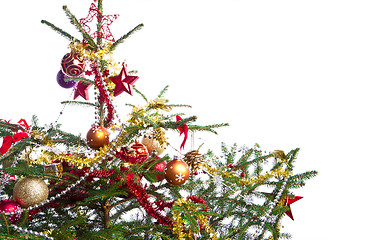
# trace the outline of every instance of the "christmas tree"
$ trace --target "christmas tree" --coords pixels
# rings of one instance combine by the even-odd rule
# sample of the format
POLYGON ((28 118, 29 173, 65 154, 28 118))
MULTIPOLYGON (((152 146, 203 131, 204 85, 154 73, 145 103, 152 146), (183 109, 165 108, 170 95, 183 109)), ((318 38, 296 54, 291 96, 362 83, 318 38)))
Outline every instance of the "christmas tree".
POLYGON ((318 172, 293 173, 294 165, 299 149, 295 149, 286 154, 282 150, 262 151, 259 146, 243 147, 222 145, 222 153, 200 152, 200 146, 186 152, 185 147, 188 138, 193 140, 195 131, 216 133, 217 128, 229 126, 225 123, 206 125, 196 124, 198 117, 185 115, 182 110, 191 106, 183 104, 173 104, 166 98, 168 86, 161 86, 159 94, 151 100, 133 85, 139 78, 136 71, 129 71, 125 62, 115 62, 112 53, 120 49, 120 45, 144 26, 140 24, 116 40, 111 33, 109 25, 119 16, 103 14, 103 2, 100 0, 90 6, 87 17, 78 19, 65 5, 63 11, 82 36, 74 36, 46 20, 41 21, 68 40, 70 51, 61 59, 61 70, 57 75, 57 80, 62 88, 74 88, 73 100, 63 101, 64 105, 88 106, 95 109, 95 117, 86 120, 89 127, 86 137, 63 131, 58 121, 42 126, 35 115, 30 121, 21 118, 18 122, 0 120, 0 137, 4 138, 0 149, 2 170, 0 190, 1 198, 0 239, 249 239, 289 239, 291 234, 281 232, 281 221, 284 216, 293 218, 290 205, 301 198, 291 191, 304 186, 305 181, 315 176, 318 172), (118 112, 116 97, 126 94, 130 97, 136 93, 144 99, 144 105, 128 105, 128 113, 118 112), (180 135, 179 143, 169 142, 168 133, 175 131, 180 135), (88 95, 92 87, 95 93, 93 101, 88 95))

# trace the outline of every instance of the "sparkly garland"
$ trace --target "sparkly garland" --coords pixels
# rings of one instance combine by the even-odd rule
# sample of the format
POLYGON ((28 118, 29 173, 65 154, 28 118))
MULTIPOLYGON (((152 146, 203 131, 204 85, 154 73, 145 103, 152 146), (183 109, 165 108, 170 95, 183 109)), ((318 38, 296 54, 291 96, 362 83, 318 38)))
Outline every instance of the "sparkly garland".
MULTIPOLYGON (((252 185, 263 182, 271 178, 271 177, 282 176, 288 176, 289 174, 288 170, 284 170, 277 168, 279 169, 271 170, 271 171, 256 177, 250 178, 246 178, 242 177, 239 181, 242 185, 252 185)), ((208 172, 209 173, 214 175, 218 174, 218 173, 220 169, 210 167, 210 166, 205 163, 201 163, 200 165, 205 168, 208 172)), ((230 178, 237 177, 237 176, 227 172, 223 172, 220 174, 224 177, 230 178)))
POLYGON ((105 85, 99 70, 96 64, 97 63, 93 63, 92 62, 91 67, 95 76, 95 84, 99 91, 99 98, 100 102, 104 102, 106 104, 107 108, 107 117, 105 121, 107 128, 111 126, 114 115, 114 107, 110 98, 109 88, 105 85))
POLYGON ((129 178, 128 177, 126 185, 134 195, 135 197, 148 214, 155 218, 161 224, 165 226, 172 226, 173 224, 172 220, 169 217, 161 215, 162 214, 151 205, 153 205, 148 199, 149 197, 144 188, 139 184, 134 182, 133 178, 129 178))
MULTIPOLYGON (((190 230, 192 229, 188 229, 187 234, 185 232, 183 219, 180 214, 173 211, 172 215, 173 215, 174 222, 173 227, 173 232, 177 237, 178 240, 185 240, 186 235, 189 238, 194 238, 194 233, 190 230)), ((201 201, 202 199, 195 196, 191 196, 187 198, 181 198, 175 201, 173 205, 174 206, 182 206, 186 208, 192 212, 196 212, 200 209, 194 204, 193 204, 196 200, 196 203, 200 203, 204 204, 205 202, 206 201, 201 201)), ((214 240, 218 239, 215 233, 211 227, 208 222, 208 217, 203 214, 196 214, 196 218, 199 220, 200 228, 205 230, 209 235, 211 240, 212 239, 214 240)), ((203 209, 203 211, 205 210, 207 209, 203 209)))

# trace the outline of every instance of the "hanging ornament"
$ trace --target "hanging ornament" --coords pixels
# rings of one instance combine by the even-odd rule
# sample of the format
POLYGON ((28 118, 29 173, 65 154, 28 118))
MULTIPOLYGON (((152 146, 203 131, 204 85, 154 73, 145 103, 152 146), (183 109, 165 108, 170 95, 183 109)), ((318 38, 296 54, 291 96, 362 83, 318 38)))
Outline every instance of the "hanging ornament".
POLYGON ((15 184, 13 191, 13 197, 23 208, 27 208, 41 203, 47 200, 48 196, 48 187, 45 182, 41 179, 33 177, 25 177, 21 179, 15 184))
POLYGON ((193 173, 200 169, 200 163, 202 163, 202 156, 203 155, 199 154, 198 150, 193 150, 185 154, 183 159, 187 164, 189 167, 191 172, 193 173))
POLYGON ((125 160, 126 162, 134 164, 135 163, 141 163, 145 161, 149 156, 148 150, 144 144, 137 142, 136 142, 128 146, 123 148, 124 155, 123 153, 121 159, 125 160))
POLYGON ((151 134, 147 134, 143 137, 142 142, 146 147, 147 148, 150 155, 154 154, 157 156, 161 155, 165 150, 166 148, 166 144, 162 144, 162 145, 157 141, 156 137, 151 134))
POLYGON ((15 214, 9 216, 10 221, 13 223, 15 223, 20 219, 21 215, 21 209, 20 204, 17 203, 17 202, 10 200, 6 199, 8 200, 4 200, 0 201, 0 212, 7 213, 12 213, 19 212, 15 214))
POLYGON ((289 210, 285 212, 287 216, 288 216, 293 220, 294 220, 290 205, 299 200, 303 198, 304 197, 298 196, 293 197, 285 196, 285 199, 284 206, 286 206, 290 209, 289 210))
POLYGON ((63 73, 71 77, 77 77, 81 75, 83 73, 85 65, 84 60, 81 56, 76 53, 72 52, 65 54, 61 62, 61 65, 63 73))
POLYGON ((97 126, 93 126, 87 133, 86 140, 87 140, 87 144, 92 148, 97 150, 106 145, 109 144, 109 133, 106 128, 98 125, 97 126))
MULTIPOLYGON (((154 166, 153 170, 160 171, 160 172, 164 172, 165 167, 167 163, 166 161, 163 161, 159 163, 154 166)), ((156 178, 159 180, 157 181, 162 181, 165 177, 164 178, 164 174, 158 174, 160 175, 156 175, 156 178)))
POLYGON ((59 177, 62 177, 63 167, 61 162, 57 162, 59 163, 54 163, 47 165, 44 166, 44 173, 47 174, 52 174, 59 177))
POLYGON ((74 95, 74 99, 75 99, 79 96, 83 97, 85 100, 89 100, 88 89, 91 85, 83 82, 79 82, 76 87, 75 90, 74 95))
POLYGON ((66 88, 71 88, 75 86, 77 82, 72 80, 68 81, 65 81, 66 76, 67 77, 62 71, 63 70, 59 70, 58 74, 57 72, 57 76, 56 78, 57 82, 61 87, 66 88))
POLYGON ((139 77, 137 76, 128 76, 124 63, 123 66, 119 75, 112 77, 109 78, 115 85, 114 93, 113 94, 115 97, 122 93, 122 92, 126 91, 128 94, 133 95, 132 92, 132 85, 137 81, 139 77))
POLYGON ((165 178, 170 184, 175 185, 180 185, 186 182, 189 177, 190 173, 190 171, 188 166, 183 160, 179 159, 175 159, 167 163, 164 169, 164 174, 165 178))

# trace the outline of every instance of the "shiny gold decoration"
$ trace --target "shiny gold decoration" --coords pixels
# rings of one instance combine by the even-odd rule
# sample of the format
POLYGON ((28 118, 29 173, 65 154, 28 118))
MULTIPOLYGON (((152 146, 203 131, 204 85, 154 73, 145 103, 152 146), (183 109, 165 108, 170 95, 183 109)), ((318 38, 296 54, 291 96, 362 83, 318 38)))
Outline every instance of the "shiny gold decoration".
MULTIPOLYGON (((196 213, 193 217, 199 221, 199 226, 209 234, 210 238, 211 239, 216 240, 218 239, 215 233, 209 224, 207 215, 197 213, 199 210, 196 204, 194 204, 191 200, 184 198, 180 198, 174 202, 173 207, 176 206, 183 206, 183 209, 187 209, 190 213, 196 213)), ((195 234, 199 233, 198 232, 194 232, 189 228, 185 228, 188 227, 183 224, 186 222, 184 222, 181 214, 175 211, 174 212, 172 207, 173 223, 174 221, 173 228, 173 234, 175 234, 176 235, 178 240, 182 240, 189 239, 193 239, 195 234)))
POLYGON ((15 184, 13 191, 13 197, 23 208, 27 208, 32 206, 37 205, 47 200, 49 192, 48 187, 44 181, 42 179, 33 177, 25 177, 21 179, 15 184))
POLYGON ((166 164, 164 171, 165 178, 170 184, 175 185, 180 185, 184 183, 188 180, 190 173, 190 171, 188 166, 183 160, 179 159, 174 159, 166 164))
POLYGON ((97 150, 106 145, 109 144, 109 133, 104 127, 100 126, 93 126, 88 132, 86 137, 87 141, 87 144, 92 148, 97 150))
POLYGON ((147 134, 143 137, 142 142, 146 147, 147 148, 150 155, 154 154, 157 156, 161 155, 165 150, 166 148, 166 143, 165 143, 161 145, 159 141, 157 139, 153 134, 147 134))
POLYGON ((193 173, 200 169, 201 166, 199 165, 203 162, 202 160, 202 156, 203 155, 199 154, 198 150, 193 150, 185 154, 183 159, 187 164, 189 167, 191 172, 193 173))

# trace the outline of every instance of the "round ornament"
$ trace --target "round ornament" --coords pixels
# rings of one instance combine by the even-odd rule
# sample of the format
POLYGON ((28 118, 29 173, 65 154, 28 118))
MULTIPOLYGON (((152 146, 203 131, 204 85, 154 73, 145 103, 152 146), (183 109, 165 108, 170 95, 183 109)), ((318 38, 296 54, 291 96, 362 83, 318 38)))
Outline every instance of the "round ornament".
POLYGON ((125 146, 124 151, 125 153, 122 159, 129 163, 133 163, 132 164, 139 162, 137 163, 141 163, 145 161, 149 156, 148 151, 145 145, 141 143, 137 142, 136 142, 126 147, 125 146))
POLYGON ((89 146, 94 149, 99 149, 104 146, 108 144, 109 144, 109 133, 106 128, 98 125, 93 127, 87 132, 87 134, 86 139, 89 146))
POLYGON ((45 182, 41 179, 33 177, 25 177, 21 179, 15 184, 13 191, 13 197, 23 208, 27 208, 41 203, 47 200, 48 196, 48 187, 45 182))
MULTIPOLYGON (((163 161, 159 163, 154 166, 154 170, 155 170, 163 172, 167 163, 166 161, 163 161)), ((157 181, 162 181, 164 179, 164 175, 162 174, 158 174, 160 175, 156 175, 156 178, 159 180, 157 181)))
POLYGON ((180 185, 186 182, 189 177, 190 173, 189 167, 188 166, 183 160, 179 159, 175 159, 167 163, 164 169, 164 175, 166 180, 173 185, 180 185))
POLYGON ((136 142, 131 145, 130 144, 130 148, 133 152, 129 154, 133 154, 138 157, 148 157, 149 155, 149 153, 146 146, 144 144, 137 142, 136 142))
POLYGON ((83 73, 85 65, 84 60, 81 56, 73 52, 71 52, 66 54, 65 54, 61 62, 61 66, 63 73, 71 77, 77 77, 81 75, 83 73))
POLYGON ((142 143, 146 146, 149 153, 150 154, 154 154, 157 156, 161 155, 165 150, 166 148, 165 144, 161 145, 157 139, 151 135, 149 134, 147 135, 145 135, 142 140, 142 143))
POLYGON ((72 80, 70 81, 65 81, 65 78, 68 76, 66 75, 61 71, 63 70, 59 70, 58 74, 57 72, 57 76, 56 78, 57 82, 61 87, 66 88, 71 88, 75 86, 77 82, 72 80))
POLYGON ((0 212, 7 213, 13 213, 17 212, 16 214, 10 215, 9 216, 10 221, 13 223, 15 223, 20 219, 21 215, 21 209, 20 204, 17 203, 17 202, 10 200, 3 200, 1 201, 0 202, 0 212))

